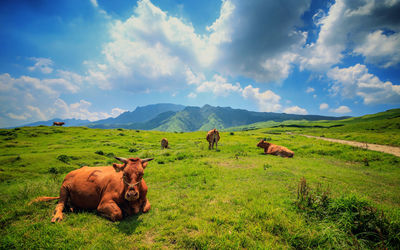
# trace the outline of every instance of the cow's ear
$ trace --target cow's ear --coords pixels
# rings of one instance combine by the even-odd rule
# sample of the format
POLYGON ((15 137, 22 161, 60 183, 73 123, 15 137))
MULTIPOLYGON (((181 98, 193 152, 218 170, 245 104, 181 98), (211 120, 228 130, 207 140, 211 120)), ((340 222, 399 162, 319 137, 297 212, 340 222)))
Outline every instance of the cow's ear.
POLYGON ((121 171, 125 168, 126 164, 118 164, 114 163, 113 166, 116 172, 120 172, 121 171))
POLYGON ((145 158, 147 159, 142 159, 142 166, 144 170, 146 168, 149 161, 153 160, 153 158, 145 158))

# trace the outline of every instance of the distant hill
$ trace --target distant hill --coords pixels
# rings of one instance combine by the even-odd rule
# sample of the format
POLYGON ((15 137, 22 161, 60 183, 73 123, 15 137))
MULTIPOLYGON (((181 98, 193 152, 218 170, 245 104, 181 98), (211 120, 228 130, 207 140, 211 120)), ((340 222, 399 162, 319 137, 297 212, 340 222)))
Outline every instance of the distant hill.
POLYGON ((264 131, 273 132, 287 132, 304 134, 332 138, 362 142, 367 142, 395 146, 400 146, 400 141, 399 137, 400 133, 400 109, 393 109, 382 112, 340 120, 323 120, 319 121, 301 120, 287 120, 282 122, 268 121, 227 128, 225 131, 243 131, 259 129, 267 129, 264 131))
POLYGON ((186 106, 181 105, 165 103, 158 104, 154 104, 141 107, 137 107, 134 111, 128 111, 123 113, 115 118, 110 118, 93 122, 88 127, 105 128, 115 128, 123 126, 128 126, 133 123, 143 123, 152 120, 160 114, 166 112, 175 112, 183 110, 186 106))
POLYGON ((350 126, 361 128, 366 127, 370 130, 378 130, 381 128, 395 128, 399 129, 400 125, 398 121, 397 121, 400 117, 400 109, 392 109, 386 111, 373 114, 366 115, 358 117, 352 117, 348 118, 344 117, 343 119, 326 119, 318 121, 304 118, 303 120, 296 120, 292 119, 281 122, 274 120, 258 122, 239 126, 234 126, 226 129, 230 131, 235 131, 252 130, 262 128, 287 127, 312 128, 329 128, 346 126, 347 129, 350 126))
POLYGON ((41 126, 39 125, 52 126, 53 124, 53 122, 64 122, 66 127, 73 126, 84 126, 90 123, 90 121, 89 120, 71 119, 67 119, 56 118, 46 121, 40 121, 23 125, 24 126, 41 126))
MULTIPOLYGON (((97 128, 116 128, 137 129, 150 130, 171 131, 182 132, 202 130, 209 130, 213 128, 222 129, 230 127, 244 125, 264 121, 272 121, 279 122, 287 120, 307 120, 311 121, 324 120, 334 120, 343 119, 349 117, 336 117, 312 115, 300 115, 280 113, 247 111, 242 109, 233 109, 229 107, 215 107, 208 105, 201 107, 193 107, 189 106, 177 111, 171 111, 160 113, 152 119, 145 122, 137 122, 137 119, 129 122, 111 123, 101 123, 95 122, 87 126, 97 128)), ((109 121, 118 121, 118 117, 109 121)))
MULTIPOLYGON (((235 109, 228 107, 215 107, 208 105, 201 107, 186 106, 166 103, 162 103, 138 107, 133 111, 127 111, 115 118, 110 118, 93 122, 87 120, 67 119, 55 119, 27 124, 24 126, 52 125, 54 121, 64 121, 67 126, 86 126, 92 128, 112 129, 117 128, 167 131, 174 132, 203 131, 215 128, 222 130, 228 128, 241 126, 246 126, 250 124, 267 122, 276 125, 277 123, 290 120, 295 121, 315 121, 326 120, 331 121, 345 119, 350 117, 339 117, 312 115, 301 115, 281 113, 265 112, 257 112, 240 109, 235 109)), ((239 130, 244 129, 240 127, 239 130)))

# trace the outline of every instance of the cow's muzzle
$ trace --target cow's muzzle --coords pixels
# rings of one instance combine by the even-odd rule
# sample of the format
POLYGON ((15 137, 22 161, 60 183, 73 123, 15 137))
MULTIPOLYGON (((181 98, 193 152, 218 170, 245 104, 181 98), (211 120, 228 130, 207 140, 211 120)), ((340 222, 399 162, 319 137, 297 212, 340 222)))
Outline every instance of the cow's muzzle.
POLYGON ((125 199, 129 201, 134 201, 138 199, 139 199, 139 192, 137 192, 133 190, 134 191, 129 191, 125 193, 125 199))

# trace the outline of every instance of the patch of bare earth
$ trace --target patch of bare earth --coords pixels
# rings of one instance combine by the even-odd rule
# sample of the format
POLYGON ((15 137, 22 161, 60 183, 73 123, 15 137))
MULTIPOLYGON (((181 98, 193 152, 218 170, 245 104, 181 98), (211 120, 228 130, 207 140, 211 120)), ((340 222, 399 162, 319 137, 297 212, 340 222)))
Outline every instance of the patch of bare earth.
POLYGON ((320 139, 332 142, 340 143, 349 145, 366 149, 376 151, 382 152, 394 155, 400 157, 400 147, 389 146, 385 145, 373 144, 361 142, 343 140, 339 139, 328 138, 315 136, 307 135, 301 135, 306 137, 320 139))

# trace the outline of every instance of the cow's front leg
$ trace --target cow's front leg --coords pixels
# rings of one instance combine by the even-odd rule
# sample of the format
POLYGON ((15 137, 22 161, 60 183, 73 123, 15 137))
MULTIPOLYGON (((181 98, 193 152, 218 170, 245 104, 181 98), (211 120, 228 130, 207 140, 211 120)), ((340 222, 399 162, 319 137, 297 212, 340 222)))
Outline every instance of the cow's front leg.
POLYGON ((100 215, 109 219, 112 221, 115 221, 122 220, 123 216, 122 212, 119 206, 112 200, 107 200, 109 201, 102 201, 97 208, 97 210, 100 214, 100 215))
POLYGON ((149 211, 151 207, 151 205, 147 198, 146 199, 143 206, 143 213, 145 213, 149 211))

